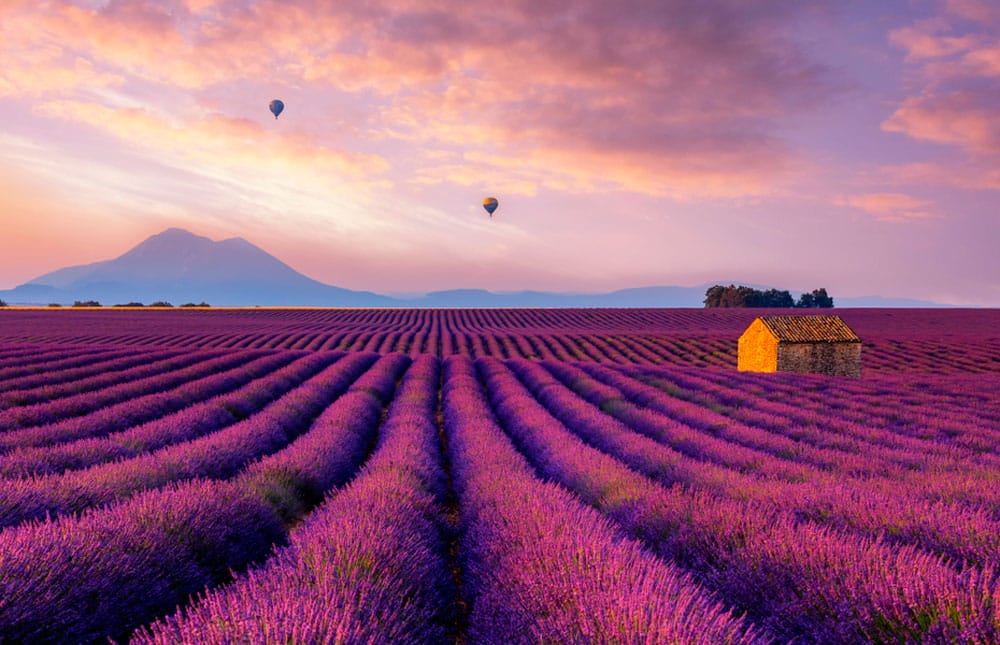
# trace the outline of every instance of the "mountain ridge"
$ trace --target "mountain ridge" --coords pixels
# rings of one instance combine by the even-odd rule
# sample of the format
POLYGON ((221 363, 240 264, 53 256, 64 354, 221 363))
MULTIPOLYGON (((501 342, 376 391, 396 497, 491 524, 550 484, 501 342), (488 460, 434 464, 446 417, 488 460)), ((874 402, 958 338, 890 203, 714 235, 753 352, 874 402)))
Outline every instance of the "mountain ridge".
POLYGON ((175 303, 204 302, 219 306, 292 306, 299 305, 360 307, 391 306, 395 299, 364 291, 354 291, 325 284, 303 275, 262 249, 242 238, 236 237, 215 241, 179 228, 169 228, 144 240, 118 257, 109 260, 63 268, 38 277, 5 293, 4 299, 18 304, 24 296, 29 296, 27 303, 39 304, 36 295, 45 294, 49 302, 97 301, 103 304, 162 301, 175 303))

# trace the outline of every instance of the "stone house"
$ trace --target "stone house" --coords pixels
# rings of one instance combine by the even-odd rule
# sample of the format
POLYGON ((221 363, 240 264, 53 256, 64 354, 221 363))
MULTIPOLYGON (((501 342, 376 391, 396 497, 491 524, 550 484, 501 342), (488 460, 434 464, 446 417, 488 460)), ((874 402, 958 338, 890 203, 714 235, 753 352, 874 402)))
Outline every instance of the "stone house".
POLYGON ((755 319, 738 340, 738 371, 815 373, 860 378, 861 366, 861 340, 849 326, 838 316, 825 315, 821 316, 805 315, 801 316, 762 316, 755 319))

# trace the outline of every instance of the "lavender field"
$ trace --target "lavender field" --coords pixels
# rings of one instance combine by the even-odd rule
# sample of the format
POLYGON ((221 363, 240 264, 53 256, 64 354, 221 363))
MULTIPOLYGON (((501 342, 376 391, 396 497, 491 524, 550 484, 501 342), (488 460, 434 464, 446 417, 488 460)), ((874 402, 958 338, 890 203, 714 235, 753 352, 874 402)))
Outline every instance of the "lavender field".
POLYGON ((863 340, 862 378, 736 372, 737 337, 760 311, 748 310, 0 310, 0 643, 99 642, 179 643, 1000 643, 1000 310, 838 310, 863 340))

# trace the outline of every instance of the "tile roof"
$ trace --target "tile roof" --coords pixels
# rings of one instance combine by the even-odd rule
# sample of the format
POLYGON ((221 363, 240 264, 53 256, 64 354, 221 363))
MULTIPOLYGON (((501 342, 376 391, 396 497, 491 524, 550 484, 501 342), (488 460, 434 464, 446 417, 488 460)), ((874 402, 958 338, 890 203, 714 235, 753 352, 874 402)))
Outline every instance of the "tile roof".
POLYGON ((859 338, 849 326, 838 316, 829 316, 806 315, 802 316, 761 316, 760 319, 779 341, 792 342, 861 342, 859 338))

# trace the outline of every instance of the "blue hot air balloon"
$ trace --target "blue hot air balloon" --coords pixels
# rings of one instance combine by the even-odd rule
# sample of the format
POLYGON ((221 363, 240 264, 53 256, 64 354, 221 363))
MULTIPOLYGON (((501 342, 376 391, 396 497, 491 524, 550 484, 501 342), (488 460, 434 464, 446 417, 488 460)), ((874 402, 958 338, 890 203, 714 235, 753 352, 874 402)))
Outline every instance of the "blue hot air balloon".
POLYGON ((499 204, 497 199, 493 197, 488 197, 483 200, 483 208, 488 212, 491 218, 494 212, 498 207, 499 204))
POLYGON ((269 104, 269 108, 276 120, 284 108, 284 103, 278 99, 273 99, 269 104))

